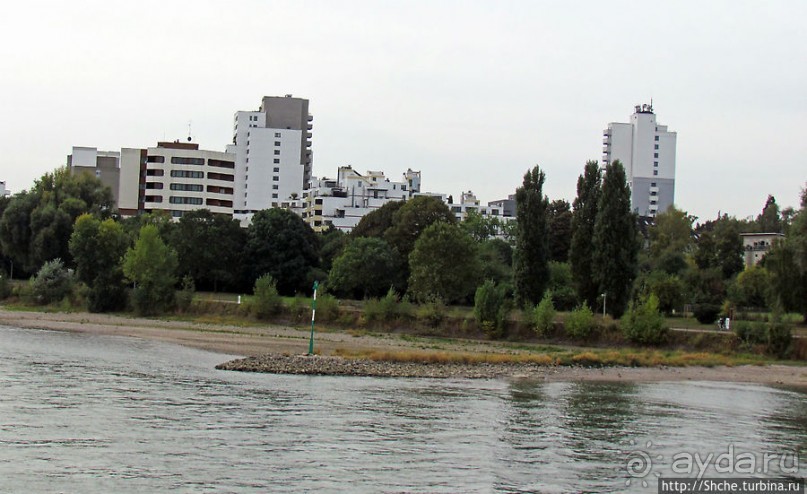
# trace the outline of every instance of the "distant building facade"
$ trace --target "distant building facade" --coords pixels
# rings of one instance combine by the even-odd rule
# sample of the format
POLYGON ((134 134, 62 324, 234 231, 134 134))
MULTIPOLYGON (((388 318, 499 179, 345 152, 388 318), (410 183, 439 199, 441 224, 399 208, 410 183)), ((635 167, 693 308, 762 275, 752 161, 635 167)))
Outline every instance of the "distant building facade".
POLYGON ((458 221, 463 221, 471 213, 475 213, 486 217, 490 216, 505 219, 504 208, 494 203, 490 203, 486 206, 481 204, 472 191, 461 192, 460 201, 458 204, 448 204, 448 206, 458 221))
POLYGON ((73 146, 71 154, 67 156, 67 166, 72 174, 86 173, 97 177, 102 183, 110 188, 115 202, 118 203, 119 199, 120 169, 120 152, 114 151, 100 151, 94 147, 85 147, 73 146))
POLYGON ((369 171, 365 174, 360 174, 350 166, 343 166, 338 168, 336 179, 320 178, 312 178, 307 189, 302 192, 302 206, 295 211, 316 231, 323 231, 331 226, 348 233, 358 224, 362 217, 391 201, 405 201, 420 191, 420 173, 410 169, 405 172, 401 181, 392 181, 379 171, 369 171))
POLYGON ((667 126, 658 124, 652 104, 637 105, 629 123, 610 123, 604 132, 603 149, 603 162, 607 164, 618 160, 623 164, 631 190, 631 203, 633 211, 642 216, 654 217, 659 213, 665 211, 674 204, 677 133, 668 130, 667 126))
POLYGON ((244 223, 248 223, 252 215, 258 211, 275 207, 298 209, 302 206, 302 191, 308 188, 313 165, 312 136, 312 117, 309 113, 309 100, 287 96, 281 97, 264 97, 258 111, 239 111, 235 114, 232 144, 227 146, 227 151, 235 156, 234 215, 244 223))
POLYGON ((746 268, 754 266, 758 263, 771 248, 776 241, 783 240, 785 236, 780 233, 743 233, 741 235, 743 242, 743 255, 746 268))
POLYGON ((488 202, 488 205, 492 207, 496 207, 500 208, 504 217, 509 217, 514 218, 516 215, 516 207, 515 194, 510 194, 507 199, 504 199, 493 201, 488 202))
POLYGON ((0 181, 0 194, 4 197, 9 196, 11 195, 11 191, 7 188, 6 183, 5 181, 0 181))

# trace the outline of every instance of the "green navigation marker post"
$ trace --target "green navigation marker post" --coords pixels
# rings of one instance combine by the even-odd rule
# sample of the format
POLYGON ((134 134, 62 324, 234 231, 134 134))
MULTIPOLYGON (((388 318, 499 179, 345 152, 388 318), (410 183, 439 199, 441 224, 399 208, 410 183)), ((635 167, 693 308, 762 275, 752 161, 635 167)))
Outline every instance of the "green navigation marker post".
POLYGON ((313 355, 314 351, 314 329, 316 308, 316 304, 318 285, 318 281, 315 281, 313 287, 312 313, 310 339, 309 344, 308 355, 313 355))

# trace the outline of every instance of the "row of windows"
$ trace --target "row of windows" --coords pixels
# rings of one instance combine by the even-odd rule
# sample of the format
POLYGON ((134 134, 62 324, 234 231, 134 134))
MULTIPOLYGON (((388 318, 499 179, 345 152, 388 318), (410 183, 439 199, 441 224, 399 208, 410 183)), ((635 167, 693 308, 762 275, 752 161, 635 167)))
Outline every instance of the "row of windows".
POLYGON ((204 187, 200 184, 192 184, 172 183, 170 186, 170 190, 183 191, 202 192, 204 187))
MULTIPOLYGON (((205 163, 205 158, 181 157, 175 156, 171 158, 171 164, 188 165, 192 165, 203 166, 205 163)), ((235 163, 231 161, 220 160, 216 159, 208 159, 208 165, 210 166, 228 168, 235 168, 235 163)), ((165 163, 165 156, 151 155, 147 157, 147 162, 152 163, 165 163)))
POLYGON ((174 204, 181 204, 200 205, 204 202, 202 198, 193 197, 171 196, 169 199, 169 203, 174 204))
MULTIPOLYGON (((200 171, 180 170, 172 170, 170 174, 171 178, 180 178, 201 179, 205 178, 205 173, 200 171)), ((207 178, 211 180, 217 180, 233 182, 234 180, 234 176, 230 174, 224 174, 212 172, 207 172, 207 178)))

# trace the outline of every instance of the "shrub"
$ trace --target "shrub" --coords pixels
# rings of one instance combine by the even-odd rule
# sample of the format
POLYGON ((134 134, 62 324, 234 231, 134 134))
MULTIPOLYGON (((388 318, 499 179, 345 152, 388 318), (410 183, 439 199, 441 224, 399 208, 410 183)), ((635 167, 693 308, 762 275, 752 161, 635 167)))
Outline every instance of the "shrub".
POLYGON ((425 303, 420 306, 417 312, 417 318, 430 326, 434 327, 439 326, 445 317, 446 309, 445 305, 441 299, 437 298, 425 303))
POLYGON ((11 284, 7 276, 0 271, 0 300, 8 298, 10 296, 12 291, 11 284))
POLYGON ((768 331, 766 325, 761 322, 737 321, 733 323, 733 328, 736 335, 742 342, 748 345, 761 344, 767 343, 767 335, 768 331))
POLYGON ((195 293, 195 284, 192 277, 186 275, 182 281, 182 289, 176 294, 176 301, 177 309, 181 312, 186 312, 190 309, 195 293))
POLYGON ((32 295, 35 302, 44 305, 60 301, 69 295, 73 288, 74 281, 72 271, 66 269, 61 259, 57 258, 44 264, 37 274, 30 282, 32 295))
POLYGON ((256 280, 254 288, 254 298, 251 305, 251 311, 253 315, 259 319, 267 319, 272 316, 278 314, 282 306, 282 299, 278 293, 276 281, 271 275, 265 274, 256 280))
POLYGON ((291 318, 296 322, 301 322, 308 318, 310 318, 311 306, 310 300, 297 293, 288 306, 287 309, 291 318))
POLYGON ((623 316, 621 320, 622 331, 625 337, 632 342, 646 344, 658 344, 662 342, 666 336, 667 332, 663 316, 659 311, 659 300, 655 295, 651 294, 642 304, 636 305, 631 303, 628 310, 623 316))
POLYGON ((474 317, 479 325, 488 337, 493 338, 499 338, 503 336, 505 327, 504 320, 506 313, 503 309, 505 304, 505 291, 503 287, 497 285, 491 280, 486 280, 483 284, 478 287, 475 293, 474 302, 474 317))
POLYGON ((714 304, 702 303, 694 305, 693 313, 696 319, 703 324, 711 324, 716 321, 721 310, 721 306, 714 304))
POLYGON ((540 336, 546 336, 552 332, 554 325, 554 320, 556 316, 556 312, 553 301, 553 295, 551 291, 546 291, 541 301, 533 312, 533 327, 536 333, 540 336))
POLYGON ((767 328, 767 349, 769 353, 780 358, 787 356, 792 340, 791 325, 782 320, 781 314, 774 313, 772 317, 772 321, 767 328))
POLYGON ((594 324, 594 317, 592 311, 585 302, 566 316, 565 321, 565 330, 567 335, 574 339, 587 339, 591 334, 594 324))
POLYGON ((318 297, 316 303, 316 316, 318 320, 327 321, 332 321, 338 319, 339 315, 339 311, 338 300, 332 295, 325 293, 318 297))
POLYGON ((398 318, 399 312, 399 299, 397 294, 391 287, 385 296, 379 299, 369 299, 365 301, 363 314, 366 322, 383 321, 392 321, 398 318))

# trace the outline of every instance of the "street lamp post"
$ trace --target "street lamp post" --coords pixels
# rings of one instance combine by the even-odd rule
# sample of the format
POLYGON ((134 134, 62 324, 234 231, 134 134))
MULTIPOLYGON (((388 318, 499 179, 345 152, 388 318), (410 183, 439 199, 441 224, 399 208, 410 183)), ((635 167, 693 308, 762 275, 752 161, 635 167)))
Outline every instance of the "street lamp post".
POLYGON ((606 315, 606 308, 607 292, 605 292, 602 294, 603 298, 603 317, 607 316, 606 315))

